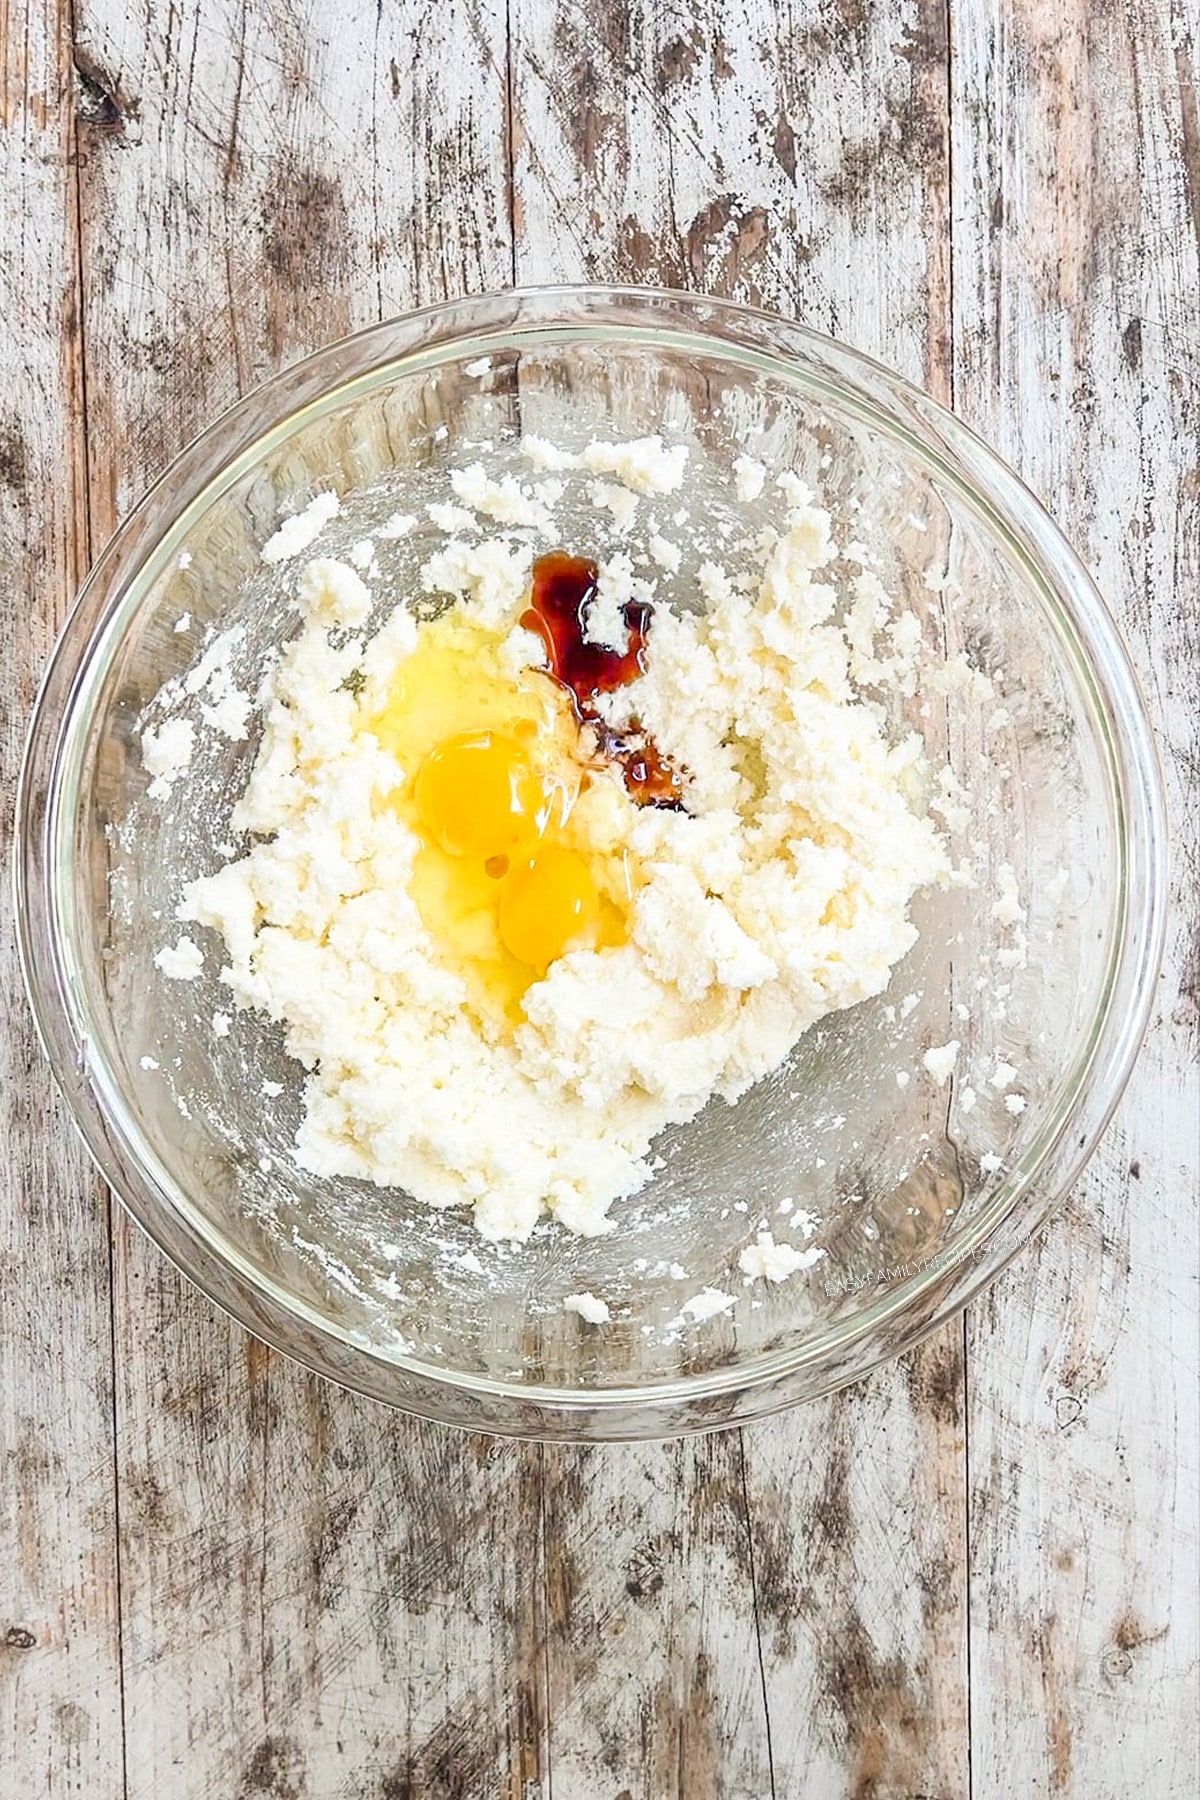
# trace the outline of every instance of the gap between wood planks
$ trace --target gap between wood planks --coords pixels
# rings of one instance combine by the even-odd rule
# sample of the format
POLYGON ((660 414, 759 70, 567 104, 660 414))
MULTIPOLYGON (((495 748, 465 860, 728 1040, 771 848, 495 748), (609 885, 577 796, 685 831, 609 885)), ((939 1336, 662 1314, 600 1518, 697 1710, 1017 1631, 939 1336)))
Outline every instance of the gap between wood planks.
MULTIPOLYGON (((628 233, 628 243, 604 246, 610 261, 596 270, 596 279, 608 274, 635 278, 647 264, 640 259, 645 255, 651 258, 649 266, 653 267, 653 255, 656 243, 660 244, 664 267, 668 257, 673 279, 695 285, 710 286, 716 291, 726 289, 740 279, 745 271, 739 264, 737 254, 723 261, 718 260, 707 264, 703 254, 704 230, 716 223, 711 211, 706 215, 698 214, 691 230, 681 232, 671 217, 661 227, 661 237, 655 237, 660 231, 658 209, 665 194, 656 194, 652 203, 647 203, 645 213, 637 213, 637 200, 632 203, 630 218, 636 228, 628 233), (678 243, 669 243, 666 235, 673 228, 676 232, 678 243), (707 228, 699 222, 707 216, 707 228)), ((955 213, 953 202, 956 179, 964 181, 968 179, 969 154, 963 155, 963 169, 956 173, 954 166, 955 145, 953 96, 955 91, 955 66, 954 62, 955 34, 945 26, 951 18, 950 8, 943 8, 941 14, 946 35, 944 58, 945 79, 944 84, 943 127, 945 147, 945 178, 951 202, 947 208, 945 228, 950 246, 949 253, 945 255, 946 279, 943 288, 931 281, 930 292, 931 303, 930 313, 936 312, 946 330, 939 334, 936 320, 927 321, 929 328, 927 342, 929 346, 927 380, 934 386, 939 378, 948 385, 949 398, 955 399, 955 382, 960 366, 970 372, 970 361, 965 348, 965 329, 955 292, 955 258, 953 240, 955 213), (932 304, 935 294, 938 303, 936 309, 932 304)), ((517 166, 522 130, 519 106, 519 67, 520 45, 515 42, 514 21, 521 10, 517 0, 507 0, 504 11, 505 51, 505 63, 503 75, 503 87, 505 111, 504 140, 504 155, 507 167, 507 178, 508 258, 513 278, 519 273, 521 244, 525 234, 521 216, 523 200, 517 181, 517 166)), ((748 1476, 748 1446, 746 1434, 739 1433, 736 1440, 736 1457, 740 1472, 741 1516, 742 1522, 739 1528, 745 1537, 749 1554, 750 1588, 754 1611, 754 1628, 758 1657, 758 1678, 763 1697, 764 1727, 767 1733, 767 1743, 772 1765, 771 1771, 773 1780, 775 1764, 778 1759, 778 1740, 772 1751, 770 1705, 764 1650, 763 1625, 770 1616, 772 1596, 762 1590, 763 1556, 763 1539, 764 1521, 760 1514, 757 1523, 753 1513, 754 1495, 748 1476)), ((75 62, 80 84, 80 121, 89 118, 98 131, 116 133, 122 131, 123 109, 126 102, 119 83, 114 83, 104 69, 94 62, 85 51, 76 50, 75 62)), ((963 1317, 955 1329, 958 1352, 964 1374, 962 1388, 964 1400, 963 1433, 966 1440, 963 1452, 957 1463, 963 1473, 963 1497, 966 1503, 964 1507, 965 1553, 958 1561, 955 1572, 961 1575, 966 1631, 967 1683, 969 1693, 972 1689, 970 1663, 972 1632, 972 1623, 970 1615, 972 1546, 970 1540, 972 1513, 967 1485, 970 1475, 971 1448, 968 1434, 970 1429, 970 1408, 965 1403, 968 1360, 972 1347, 967 1319, 963 1317)), ((529 1461, 537 1470, 538 1492, 537 1500, 541 1529, 542 1551, 542 1566, 539 1602, 541 1610, 542 1632, 541 1666, 546 1698, 547 1720, 544 1736, 544 1754, 547 1766, 547 1781, 549 1781, 550 1734, 548 1713, 551 1701, 552 1679, 547 1566, 548 1558, 547 1542, 548 1522, 548 1472, 553 1460, 550 1454, 543 1448, 529 1461)), ((79 161, 75 156, 73 173, 69 176, 75 193, 73 199, 68 202, 74 209, 73 223, 75 246, 74 284, 80 317, 77 323, 81 372, 81 384, 84 397, 84 436, 93 411, 87 400, 84 370, 90 338, 85 330, 86 322, 81 316, 87 299, 85 273, 83 265, 84 249, 82 207, 80 191, 82 177, 79 161)), ((1077 1676, 1072 1687, 1070 1674, 1064 1677, 1062 1668, 1046 1670, 1046 1655, 1036 1649, 1025 1652, 1027 1658, 1035 1667, 1040 1656, 1043 1666, 1043 1679, 1048 1681, 1051 1674, 1060 1685, 1060 1695, 1056 1704, 1068 1721, 1077 1713, 1079 1705, 1079 1684, 1077 1676), (1065 1679, 1068 1685, 1065 1700, 1062 1696, 1061 1683, 1065 1679)), ((104 505, 101 492, 92 493, 92 485, 88 481, 88 460, 86 455, 82 458, 83 464, 84 502, 82 510, 82 521, 79 531, 81 552, 87 550, 93 525, 104 517, 104 505)), ((114 1362, 122 1347, 117 1341, 117 1304, 113 1281, 114 1252, 112 1224, 112 1211, 110 1202, 109 1217, 109 1322, 111 1351, 114 1362)), ((115 1496, 118 1506, 121 1498, 119 1452, 117 1440, 117 1415, 121 1402, 114 1383, 113 1414, 113 1463, 115 1496)), ((1130 1629, 1122 1627, 1119 1634, 1123 1656, 1128 1660, 1126 1641, 1136 1649, 1143 1643, 1154 1643, 1158 1639, 1152 1634, 1139 1637, 1130 1629)), ((975 1722, 975 1709, 969 1708, 966 1736, 969 1778, 975 1780, 973 1753, 973 1729, 975 1722)), ((1068 1774, 1062 1777, 1063 1781, 1069 1780, 1069 1755, 1064 1765, 1061 1735, 1052 1748, 1053 1756, 1051 1765, 1057 1785, 1059 1773, 1065 1765, 1068 1769, 1068 1774)), ((846 296, 838 291, 836 277, 830 283, 826 275, 828 302, 831 316, 829 322, 836 325, 836 319, 832 316, 835 303, 844 304, 846 296)), ((753 218, 747 215, 749 221, 744 235, 738 227, 737 236, 739 245, 744 241, 752 253, 755 245, 755 228, 753 218)), ((886 216, 887 211, 886 202, 870 195, 863 204, 869 209, 875 206, 881 213, 880 224, 887 228, 890 215, 886 216)), ((233 335, 232 355, 239 371, 239 379, 244 378, 241 366, 242 336, 236 331, 233 335)), ((969 304, 971 264, 968 257, 962 284, 964 305, 969 304)), ((121 1643, 120 1673, 122 1692, 122 1706, 125 1711, 125 1644, 121 1643)), ((974 1515, 980 1529, 981 1539, 986 1539, 988 1528, 987 1513, 982 1509, 974 1515)), ((976 1422, 986 1442, 990 1431, 994 1440, 995 1434, 985 1414, 982 1421, 977 1417, 976 1422)), ((1002 1733, 998 1734, 993 1721, 993 1756, 1003 1751, 1002 1733)), ((122 1596, 118 1611, 118 1631, 124 1634, 126 1609, 122 1596)), ((986 1758, 987 1743, 986 1739, 987 1715, 981 1710, 983 1754, 986 1758)), ((1194 142, 1194 88, 1188 88, 1187 92, 1191 97, 1192 112, 1186 114, 1185 124, 1189 118, 1193 121, 1191 128, 1194 142)), ((641 86, 651 89, 650 69, 640 69, 641 86)), ((384 288, 382 278, 377 272, 376 290, 382 308, 384 288)), ((78 136, 76 116, 72 109, 71 122, 72 147, 78 136)), ((691 149, 695 151, 702 165, 704 160, 704 146, 692 143, 691 149)), ((625 68, 623 74, 619 69, 618 78, 633 86, 631 72, 625 68)), ((706 191, 710 198, 717 189, 714 180, 709 180, 706 171, 703 177, 709 182, 706 191)), ((101 417, 104 413, 104 396, 102 390, 95 398, 101 417)), ((889 243, 894 239, 896 249, 900 249, 898 228, 893 226, 889 243)), ((890 1379, 886 1374, 876 1378, 876 1391, 890 1379)), ((286 357, 286 345, 282 348, 272 345, 275 354, 286 357)), ((125 1767, 128 1772, 128 1743, 123 1733, 123 1742, 126 1760, 125 1767)), ((1074 20, 1068 16, 1066 27, 1067 31, 1073 29, 1074 20)), ((994 353, 999 358, 1002 346, 997 340, 994 353)), ((987 1770, 985 1765, 980 1781, 986 1786, 987 1770)), ((986 1465, 986 1448, 977 1452, 986 1465)), ((982 1621, 978 1627, 981 1634, 989 1628, 982 1621)), ((780 1729, 785 1732, 787 1723, 786 1719, 779 1721, 780 1729)), ((613 7, 607 10, 614 16, 622 9, 613 7)), ((1020 1553, 1021 1547, 1019 1541, 1013 1553, 1014 1557, 1020 1553)), ((975 1342, 974 1349, 978 1357, 982 1346, 975 1342)), ((983 36, 983 28, 977 24, 975 28, 978 35, 983 36)), ((680 159, 682 162, 687 146, 681 146, 680 159)), ((1031 130, 1029 135, 1037 147, 1038 140, 1031 130)), ((121 1571, 118 1559, 118 1585, 121 1585, 121 1571)), ((572 245, 567 245, 566 252, 568 258, 572 253, 572 245)), ((684 221, 690 216, 690 207, 683 214, 684 221)), ((232 152, 232 125, 228 133, 232 152)), ((120 1536, 118 1535, 117 1554, 120 1558, 120 1536)), ((71 31, 74 38, 74 18, 72 13, 71 31)), ((1011 1606, 1008 1617, 1011 1625, 1013 1613, 1011 1606)), ((304 328, 308 327, 308 319, 300 322, 304 328)), ((881 334, 887 336, 886 327, 881 327, 881 334)), ((982 1698, 979 1703, 982 1710, 986 1703, 982 1698)), ((96 486, 102 490, 103 477, 96 486)), ((502 269, 503 265, 494 263, 493 267, 502 269)), ((1034 1440, 1035 1432, 1031 1429, 1030 1438, 1034 1440)), ((1195 187, 1191 191, 1195 205, 1195 187)), ((535 242, 533 254, 539 253, 535 242)), ((1045 12, 1048 18, 1050 8, 1044 8, 1045 12)), ((549 254, 544 245, 542 254, 549 254)), ((675 170, 672 166, 671 175, 673 180, 675 170)), ((934 16, 932 6, 928 16, 934 16)), ((1176 57, 1184 53, 1177 49, 1176 57)), ((103 390, 103 378, 98 385, 103 390)), ((1028 13, 1033 9, 1026 7, 1024 11, 1028 13)), ((986 1383, 986 1354, 984 1378, 986 1383)), ((980 1661, 992 1660, 989 1651, 989 1657, 980 1661)), ((124 1784, 128 1787, 128 1773, 124 1784)), ((567 229, 568 220, 561 228, 567 229)), ((1118 74, 1123 75, 1123 65, 1118 74)), ((136 1570, 132 1578, 136 1582, 136 1570)), ((964 16, 968 9, 962 8, 964 16)), ((1046 77, 1048 85, 1052 78, 1046 77)), ((667 183, 663 181, 664 193, 667 183)), ((131 1410, 127 1401, 126 1410, 131 1410)), ((1001 285, 997 277, 996 286, 1001 285)), ((749 1445, 753 1449, 753 1438, 749 1445)), ((667 212, 672 210, 668 203, 667 212)), ((761 1496, 758 1503, 761 1510, 761 1496)), ((1007 267, 1004 274, 1008 277, 1007 267)), ((803 311, 798 305, 796 310, 803 311)), ((856 1401, 862 1396, 855 1396, 856 1401)), ((1140 322, 1138 328, 1140 338, 1140 322)))
MULTIPOLYGON (((78 42, 75 0, 65 0, 65 13, 76 89, 73 104, 68 102, 69 185, 80 370, 80 423, 83 441, 82 470, 82 548, 86 570, 93 564, 92 504, 89 437, 87 330, 83 276, 82 182, 78 127, 79 114, 86 103, 101 119, 117 115, 117 104, 78 42)), ((128 1712, 125 1679, 124 1613, 122 1578, 121 1492, 119 1476, 118 1437, 117 1341, 115 1295, 114 1194, 98 1175, 105 1195, 105 1222, 108 1252, 109 1346, 113 1377, 111 1381, 111 1470, 112 1476, 116 1602, 117 1676, 121 1715, 121 1771, 123 1791, 128 1794, 128 1712)))

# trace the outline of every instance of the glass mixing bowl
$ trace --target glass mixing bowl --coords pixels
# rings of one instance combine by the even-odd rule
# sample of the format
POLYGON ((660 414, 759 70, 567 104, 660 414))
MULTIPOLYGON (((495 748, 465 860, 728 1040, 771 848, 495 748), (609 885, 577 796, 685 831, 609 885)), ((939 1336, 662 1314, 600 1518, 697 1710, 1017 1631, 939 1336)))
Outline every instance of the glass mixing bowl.
MULTIPOLYGON (((128 518, 93 569, 57 646, 32 721, 19 804, 18 913, 24 970, 47 1053, 92 1155, 136 1220, 203 1290, 258 1336, 339 1383, 422 1415, 482 1430, 555 1438, 632 1438, 718 1427, 827 1391, 901 1351, 991 1281, 1061 1198, 1103 1129, 1129 1071, 1148 1012, 1164 926, 1163 805, 1152 735, 1125 649, 1088 575, 1051 521, 1008 468, 938 404, 874 363, 792 323, 739 307, 662 291, 586 288, 503 293, 424 310, 359 334, 291 368, 236 405, 185 452, 128 518), (218 954, 198 982, 166 981, 154 966, 185 879, 216 866, 229 807, 245 781, 247 749, 208 731, 170 806, 147 803, 138 732, 163 683, 193 667, 205 631, 240 624, 234 672, 250 682, 297 623, 258 552, 283 515, 330 485, 343 497, 319 551, 342 554, 399 507, 414 514, 483 440, 493 467, 517 466, 522 431, 570 445, 659 431, 691 445, 676 595, 693 594, 699 537, 763 524, 775 489, 741 506, 730 495, 730 463, 741 453, 801 471, 844 537, 864 543, 889 591, 920 618, 926 659, 951 668, 962 653, 992 679, 893 703, 892 725, 921 731, 935 769, 946 757, 971 797, 958 850, 975 864, 976 884, 918 900, 919 941, 881 998, 828 1018, 733 1108, 719 1101, 660 1141, 661 1166, 645 1191, 616 1207, 617 1230, 586 1242, 547 1222, 522 1249, 481 1244, 466 1216, 431 1210, 398 1191, 306 1175, 292 1157, 302 1083, 273 1026, 245 1012, 218 1038, 218 954), (735 1261, 764 1218, 783 1239, 804 1213, 823 1259, 784 1283, 744 1285, 735 1261), (921 1066, 925 1049, 960 1041, 955 1077, 939 1087, 921 1066), (613 1318, 599 1327, 561 1309, 581 1289, 605 1298, 613 1318), (710 1286, 736 1296, 733 1308, 696 1321, 682 1304, 710 1286), (1014 870, 1024 923, 1002 902, 1005 863, 1014 870), (1007 1091, 990 1080, 1000 1059, 1017 1071, 1007 1091)), ((381 596, 412 594, 416 567, 438 536, 423 525, 379 548, 381 596)), ((563 519, 564 542, 586 552, 596 516, 563 519)))

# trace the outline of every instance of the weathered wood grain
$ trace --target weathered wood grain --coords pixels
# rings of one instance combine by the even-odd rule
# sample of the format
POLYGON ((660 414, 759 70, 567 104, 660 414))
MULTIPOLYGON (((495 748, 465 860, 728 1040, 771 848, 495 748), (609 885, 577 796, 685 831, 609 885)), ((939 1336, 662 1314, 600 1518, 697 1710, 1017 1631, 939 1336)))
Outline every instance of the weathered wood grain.
MULTIPOLYGON (((116 1315, 129 1800, 355 1795, 537 1795, 545 1761, 539 1451, 464 1440, 383 1412, 315 1382, 214 1314, 122 1220, 116 1233, 116 1315)), ((77 14, 95 123, 84 134, 81 182, 94 529, 98 539, 165 461, 238 389, 353 327, 449 292, 498 286, 509 278, 503 7, 242 6, 234 2, 179 8, 85 0, 77 14)))
POLYGON ((63 7, 31 0, 0 10, 0 856, 5 872, 0 902, 0 1430, 0 1792, 115 1797, 123 1793, 107 1201, 67 1123, 40 1055, 16 965, 7 874, 16 779, 25 721, 42 662, 87 558, 83 476, 70 58, 63 7))
POLYGON ((854 1386, 786 1423, 756 1426, 745 1433, 756 1580, 778 1794, 854 1796, 966 1795, 969 1790, 965 1597, 965 1451, 961 1335, 944 1329, 890 1372, 854 1386))
MULTIPOLYGON (((605 1536, 616 1556, 577 1577, 589 1604, 611 1603, 629 1547, 630 1494, 655 1496, 643 1541, 668 1547, 653 1611, 659 1633, 686 1660, 654 1732, 611 1733, 612 1718, 638 1720, 663 1703, 661 1662, 641 1655, 642 1618, 630 1657, 616 1657, 587 1701, 565 1706, 552 1686, 551 1761, 555 1772, 603 1766, 614 1793, 795 1796, 949 1794, 966 1791, 965 1451, 961 1411, 961 1326, 952 1326, 913 1357, 850 1394, 747 1432, 735 1481, 724 1451, 686 1466, 680 1493, 668 1474, 669 1517, 743 1519, 742 1573, 752 1592, 739 1594, 721 1563, 711 1576, 679 1565, 680 1530, 663 1527, 661 1451, 607 1457, 552 1450, 549 1495, 570 1494, 563 1530, 605 1536), (753 1757, 748 1710, 716 1763, 698 1747, 697 1775, 664 1776, 658 1759, 673 1730, 704 1745, 713 1721, 758 1680, 768 1708, 767 1733, 753 1757), (719 1647, 672 1634, 681 1572, 696 1598, 713 1593, 712 1621, 733 1610, 719 1647)), ((944 394, 949 380, 949 186, 946 40, 941 6, 909 4, 897 9, 701 5, 685 9, 522 2, 512 7, 517 278, 658 281, 773 305, 874 352, 944 394)), ((579 1622, 562 1628, 569 1645, 585 1627, 579 1622)))
POLYGON ((3 1081, 5 1571, 0 1591, 0 1791, 215 1800, 707 1800, 1186 1796, 1196 1791, 1196 1032, 1195 609, 1200 544, 1197 393, 1200 165, 1194 0, 1138 0, 1129 8, 989 0, 648 5, 638 0, 463 0, 444 6, 136 0, 9 1, 0 92, 0 526, 3 818, 33 676, 86 551, 83 374, 93 543, 196 428, 259 376, 350 327, 439 294, 521 280, 647 278, 760 300, 840 334, 948 395, 1027 472, 1080 542, 1132 632, 1162 728, 1176 818, 1176 934, 1149 1047, 1117 1124, 1065 1215, 968 1321, 969 1390, 959 1329, 827 1404, 708 1443, 582 1452, 490 1444, 402 1420, 312 1380, 215 1315, 118 1216, 114 1239, 115 1437, 106 1209, 48 1094, 4 940, 3 1081))
POLYGON ((976 1792, 1114 1800, 1139 1792, 1172 1800, 1200 1789, 1196 1720, 1196 1536, 1200 1512, 1197 1343, 1197 1171, 1200 1166, 1195 901, 1200 868, 1195 597, 1200 581, 1200 136, 1197 132, 1197 11, 1154 0, 1121 7, 1028 0, 1018 5, 956 7, 953 51, 955 140, 955 390, 959 411, 1000 445, 1051 505, 1091 564, 1131 638, 1158 726, 1173 810, 1175 904, 1169 954, 1147 1045, 1117 1119, 1064 1214, 969 1319, 971 1514, 972 1769, 976 1792))
POLYGON ((942 0, 905 0, 901 6, 708 0, 696 5, 651 5, 625 0, 590 7, 575 0, 513 0, 514 112, 518 269, 521 279, 645 279, 775 306, 808 323, 940 378, 948 363, 948 291, 945 22, 942 0))
POLYGON ((554 1795, 574 1800, 627 1793, 632 1799, 763 1800, 774 1791, 754 1605, 754 1555, 739 1436, 730 1432, 698 1443, 548 1450, 545 1507, 549 1753, 554 1795))
POLYGON ((86 353, 97 391, 88 418, 95 531, 103 538, 153 474, 223 405, 272 371, 348 331, 440 296, 497 286, 510 276, 507 151, 503 113, 505 20, 499 0, 465 0, 443 7, 379 8, 362 0, 333 9, 305 0, 267 7, 215 0, 173 9, 149 0, 80 0, 75 19, 86 111, 80 143, 86 353))
POLYGON ((538 1451, 416 1424, 301 1373, 242 1332, 216 1330, 208 1308, 146 1272, 127 1298, 142 1301, 126 1344, 143 1376, 126 1389, 122 1436, 123 1559, 130 1796, 282 1796, 535 1796, 544 1791, 546 1697, 538 1451))

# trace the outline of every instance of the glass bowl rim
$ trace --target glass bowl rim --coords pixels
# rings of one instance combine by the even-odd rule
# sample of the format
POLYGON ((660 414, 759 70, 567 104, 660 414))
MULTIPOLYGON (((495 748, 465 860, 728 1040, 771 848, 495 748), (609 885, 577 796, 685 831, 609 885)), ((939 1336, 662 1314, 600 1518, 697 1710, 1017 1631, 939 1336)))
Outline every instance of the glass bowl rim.
POLYGON ((57 637, 33 708, 18 787, 13 861, 18 951, 39 1035, 74 1122, 99 1170, 141 1228, 214 1303, 284 1353, 351 1389, 448 1423, 472 1424, 467 1399, 500 1402, 506 1416, 483 1427, 520 1436, 571 1437, 586 1412, 589 1438, 655 1435, 659 1415, 683 1408, 668 1430, 708 1429, 789 1405, 786 1383, 840 1357, 834 1378, 805 1391, 824 1392, 895 1356, 957 1312, 994 1280, 1048 1217, 1094 1149, 1128 1080, 1148 1020, 1166 925, 1166 827, 1162 775, 1146 705, 1126 647, 1092 578, 1047 511, 995 451, 932 397, 876 360, 789 319, 739 303, 657 287, 573 285, 502 290, 440 302, 367 327, 285 368, 227 408, 178 455, 129 512, 93 565, 57 637), (71 966, 72 940, 63 923, 65 886, 72 872, 67 822, 76 815, 93 695, 118 650, 124 627, 198 515, 304 420, 407 372, 541 339, 685 342, 689 333, 733 362, 761 361, 777 375, 806 373, 912 448, 968 501, 1018 559, 1093 694, 1107 750, 1108 800, 1114 809, 1121 872, 1119 908, 1102 995, 1072 1080, 1026 1152, 951 1248, 861 1309, 795 1345, 692 1374, 630 1387, 572 1388, 504 1380, 387 1351, 340 1327, 258 1270, 207 1223, 134 1126, 114 1073, 91 1039, 71 966), (872 1356, 870 1338, 924 1301, 909 1330, 872 1356), (711 1421, 688 1410, 732 1395, 734 1413, 711 1421), (418 1391, 388 1394, 388 1377, 411 1377, 418 1391), (1050 1171, 1049 1197, 1035 1195, 1035 1182, 1050 1171), (317 1343, 296 1343, 296 1326, 317 1343))

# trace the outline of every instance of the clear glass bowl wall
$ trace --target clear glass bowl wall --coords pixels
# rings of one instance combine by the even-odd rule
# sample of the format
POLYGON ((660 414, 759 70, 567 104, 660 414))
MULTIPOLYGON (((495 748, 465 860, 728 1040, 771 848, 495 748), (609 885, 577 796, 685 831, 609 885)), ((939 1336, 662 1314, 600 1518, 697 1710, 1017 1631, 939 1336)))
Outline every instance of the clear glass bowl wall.
MULTIPOLYGON (((867 362, 777 320, 674 296, 586 291, 469 301, 364 333, 267 385, 199 440, 128 522, 91 577, 50 674, 30 741, 19 874, 25 959, 46 1044, 93 1152, 138 1219, 207 1291, 268 1340, 351 1386, 451 1422, 541 1435, 630 1436, 713 1426, 825 1390, 900 1349, 994 1274, 1048 1212, 1114 1103, 1139 1035, 1161 927, 1161 813, 1154 759, 1134 682, 1106 615, 1076 559, 1015 478, 933 403, 867 362), (298 623, 258 552, 283 515, 331 485, 343 503, 318 548, 342 554, 399 508, 423 519, 410 535, 379 546, 376 619, 419 591, 419 565, 442 538, 421 509, 445 491, 445 470, 482 455, 495 470, 520 469, 519 436, 531 431, 568 447, 654 431, 691 446, 684 494, 652 507, 685 554, 670 593, 694 605, 697 525, 736 541, 772 517, 771 490, 750 506, 734 500, 729 468, 739 454, 800 471, 847 541, 865 544, 890 594, 920 617, 926 661, 967 654, 999 689, 989 705, 964 690, 892 702, 891 728, 920 731, 935 769, 947 760, 970 795, 971 826, 954 848, 975 867, 975 885, 919 899, 920 940, 880 999, 833 1016, 803 1038, 785 1066, 731 1108, 720 1102, 661 1140, 662 1166, 642 1194, 617 1205, 612 1236, 584 1242, 549 1224, 525 1247, 481 1247, 468 1220, 360 1182, 313 1179, 292 1156, 302 1083, 275 1026, 245 1013, 218 1039, 219 953, 196 983, 167 982, 152 966, 186 879, 212 869, 247 768, 247 749, 207 732, 171 805, 149 804, 137 736, 144 709, 168 678, 187 672, 205 630, 242 626, 234 669, 247 686, 298 623), (783 1201, 815 1215, 823 1262, 784 1284, 743 1289, 735 1259, 764 1217, 783 1235, 783 1201), (1001 863, 1014 868, 1029 947, 1025 967, 1005 967, 1014 932, 994 907, 1001 863), (709 1284, 739 1295, 731 1314, 680 1324, 681 1302, 709 1284), (613 1321, 599 1330, 562 1311, 563 1297, 583 1289, 606 1298, 613 1321), (959 1040, 958 1079, 940 1088, 921 1069, 925 1048, 959 1040), (1000 1058, 1016 1067, 1026 1109, 1014 1114, 986 1077, 1000 1058)), ((595 549, 595 511, 557 512, 567 548, 595 549)))

